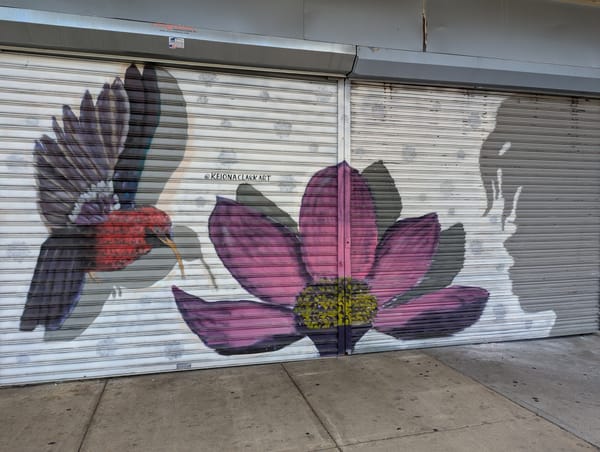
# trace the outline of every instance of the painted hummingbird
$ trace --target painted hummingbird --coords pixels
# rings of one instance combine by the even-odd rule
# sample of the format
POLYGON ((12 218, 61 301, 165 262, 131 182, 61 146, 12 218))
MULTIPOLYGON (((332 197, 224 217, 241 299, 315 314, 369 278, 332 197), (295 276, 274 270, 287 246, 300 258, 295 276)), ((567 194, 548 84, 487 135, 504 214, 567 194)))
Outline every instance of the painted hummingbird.
POLYGON ((153 206, 136 203, 136 195, 148 152, 160 117, 160 94, 155 67, 145 64, 142 74, 133 63, 126 71, 124 83, 117 76, 111 84, 105 83, 94 104, 89 90, 83 95, 78 118, 68 105, 63 106, 63 129, 53 117, 55 139, 45 135, 35 142, 34 155, 38 193, 38 206, 50 233, 41 248, 20 322, 20 330, 30 331, 43 324, 47 330, 58 330, 69 316, 80 299, 87 276, 93 278, 96 271, 113 271, 123 269, 157 246, 169 246, 173 251, 184 275, 182 260, 173 240, 171 220, 167 214, 153 206))

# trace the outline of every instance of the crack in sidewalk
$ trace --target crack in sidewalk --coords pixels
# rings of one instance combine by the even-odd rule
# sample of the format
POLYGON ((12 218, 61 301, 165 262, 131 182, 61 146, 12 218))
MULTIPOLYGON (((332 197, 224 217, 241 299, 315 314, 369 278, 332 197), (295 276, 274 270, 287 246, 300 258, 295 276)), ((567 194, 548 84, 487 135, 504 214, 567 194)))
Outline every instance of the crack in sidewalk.
POLYGON ((87 424, 86 422, 85 430, 78 448, 76 452, 81 452, 94 418, 106 388, 109 379, 105 379, 101 390, 97 398, 95 405, 89 418, 87 424))
MULTIPOLYGON (((296 381, 285 366, 285 363, 281 363, 280 365, 300 394, 307 405, 310 409, 313 414, 319 422, 337 449, 341 451, 340 446, 334 438, 322 419, 312 405, 305 395, 296 381)), ((331 449, 324 449, 319 450, 332 450, 331 449)))

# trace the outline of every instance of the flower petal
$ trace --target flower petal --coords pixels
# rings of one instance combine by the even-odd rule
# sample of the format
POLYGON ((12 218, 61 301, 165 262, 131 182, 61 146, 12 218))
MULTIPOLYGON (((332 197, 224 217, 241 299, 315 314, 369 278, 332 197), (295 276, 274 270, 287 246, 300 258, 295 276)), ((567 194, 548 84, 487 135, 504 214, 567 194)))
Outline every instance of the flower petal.
POLYGON ((484 288, 460 286, 452 286, 414 299, 407 303, 394 307, 380 310, 373 323, 374 327, 379 331, 393 336, 400 339, 411 339, 447 336, 458 332, 472 325, 479 319, 490 294, 484 288))
POLYGON ((266 352, 280 349, 303 337, 296 331, 294 314, 291 310, 279 306, 262 304, 250 301, 233 301, 207 302, 182 290, 173 285, 172 289, 178 309, 188 326, 207 346, 224 355, 266 352))
POLYGON ((351 277, 361 280, 365 279, 372 267, 375 259, 375 250, 377 246, 378 234, 375 207, 372 195, 368 184, 365 178, 345 163, 344 170, 351 174, 351 197, 350 201, 351 245, 351 277))
POLYGON ((248 292, 265 301, 282 305, 293 306, 297 295, 306 285, 308 276, 300 258, 300 245, 297 237, 284 226, 271 220, 263 214, 229 199, 218 197, 216 206, 209 219, 209 235, 221 260, 234 277, 248 292))
POLYGON ((418 283, 431 265, 432 257, 437 248, 440 232, 440 227, 436 213, 432 213, 419 218, 412 218, 399 221, 389 228, 379 244, 376 251, 375 263, 367 280, 371 288, 371 292, 376 296, 380 307, 393 297, 400 295, 418 283))
POLYGON ((299 218, 299 228, 302 241, 302 249, 303 259, 308 271, 315 280, 323 278, 337 278, 338 228, 338 165, 325 168, 315 173, 308 183, 302 200, 299 218))

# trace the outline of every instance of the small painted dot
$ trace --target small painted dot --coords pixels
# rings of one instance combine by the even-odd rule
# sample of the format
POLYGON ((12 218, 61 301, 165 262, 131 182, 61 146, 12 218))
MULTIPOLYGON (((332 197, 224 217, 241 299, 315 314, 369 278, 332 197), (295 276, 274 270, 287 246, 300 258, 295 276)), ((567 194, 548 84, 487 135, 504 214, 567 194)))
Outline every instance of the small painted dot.
POLYGON ((30 356, 25 354, 21 354, 16 357, 16 362, 20 364, 25 364, 30 362, 31 360, 30 356))
POLYGON ((178 341, 174 341, 165 345, 164 352, 167 359, 171 360, 175 360, 179 358, 183 355, 183 345, 178 341))
POLYGON ((280 182, 279 181, 279 186, 282 191, 285 192, 292 192, 294 189, 296 185, 296 181, 295 180, 292 176, 284 176, 280 182))
POLYGON ((264 101, 268 101, 270 99, 270 95, 268 91, 267 90, 263 90, 260 95, 259 97, 264 101))
POLYGON ((205 82, 210 85, 210 82, 214 82, 217 78, 217 75, 213 73, 207 72, 200 72, 198 75, 198 80, 201 81, 205 82))
POLYGON ((218 158, 221 164, 225 166, 229 166, 235 163, 238 161, 236 152, 230 149, 225 149, 227 150, 222 150, 219 155, 218 158))
POLYGON ((407 145, 403 147, 402 152, 402 157, 404 161, 409 162, 415 160, 416 156, 416 148, 411 145, 407 145))
POLYGON ((469 115, 468 119, 468 123, 471 128, 475 129, 480 127, 481 125, 481 116, 479 113, 475 112, 471 112, 469 115))
POLYGON ((195 199, 195 203, 197 207, 203 207, 207 205, 207 201, 204 197, 200 196, 195 199))
POLYGON ((482 254, 483 250, 483 245, 481 241, 479 240, 473 240, 470 244, 470 248, 471 252, 475 255, 479 255, 482 254))
POLYGON ((103 357, 109 357, 114 355, 116 350, 117 350, 117 346, 116 341, 112 338, 108 338, 98 341, 96 347, 96 352, 98 356, 103 357))
POLYGON ((494 307, 493 312, 496 320, 499 321, 504 319, 506 315, 506 309, 504 306, 500 305, 494 307))
POLYGON ((372 110, 373 114, 379 116, 383 116, 385 108, 382 104, 377 104, 373 106, 372 105, 372 110))
POLYGON ((279 121, 274 124, 274 129, 279 137, 282 138, 288 138, 291 133, 292 127, 292 123, 287 121, 279 121))

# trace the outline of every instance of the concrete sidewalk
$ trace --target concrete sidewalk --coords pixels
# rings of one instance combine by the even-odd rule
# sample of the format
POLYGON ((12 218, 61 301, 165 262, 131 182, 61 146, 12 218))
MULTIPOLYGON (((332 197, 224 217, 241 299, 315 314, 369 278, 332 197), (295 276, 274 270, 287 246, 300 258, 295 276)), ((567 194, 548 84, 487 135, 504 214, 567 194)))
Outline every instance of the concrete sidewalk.
POLYGON ((451 367, 483 384, 522 406, 582 438, 600 448, 600 334, 530 341, 523 341, 430 349, 427 352, 451 367))
MULTIPOLYGON (((427 353, 419 351, 401 351, 280 364, 193 371, 166 374, 0 389, 0 432, 3 451, 295 451, 549 451, 598 450, 593 445, 444 364, 427 353)), ((458 346, 432 351, 445 361, 458 346)), ((600 431, 600 415, 589 421, 600 431)), ((535 348, 535 342, 523 342, 535 348)))

